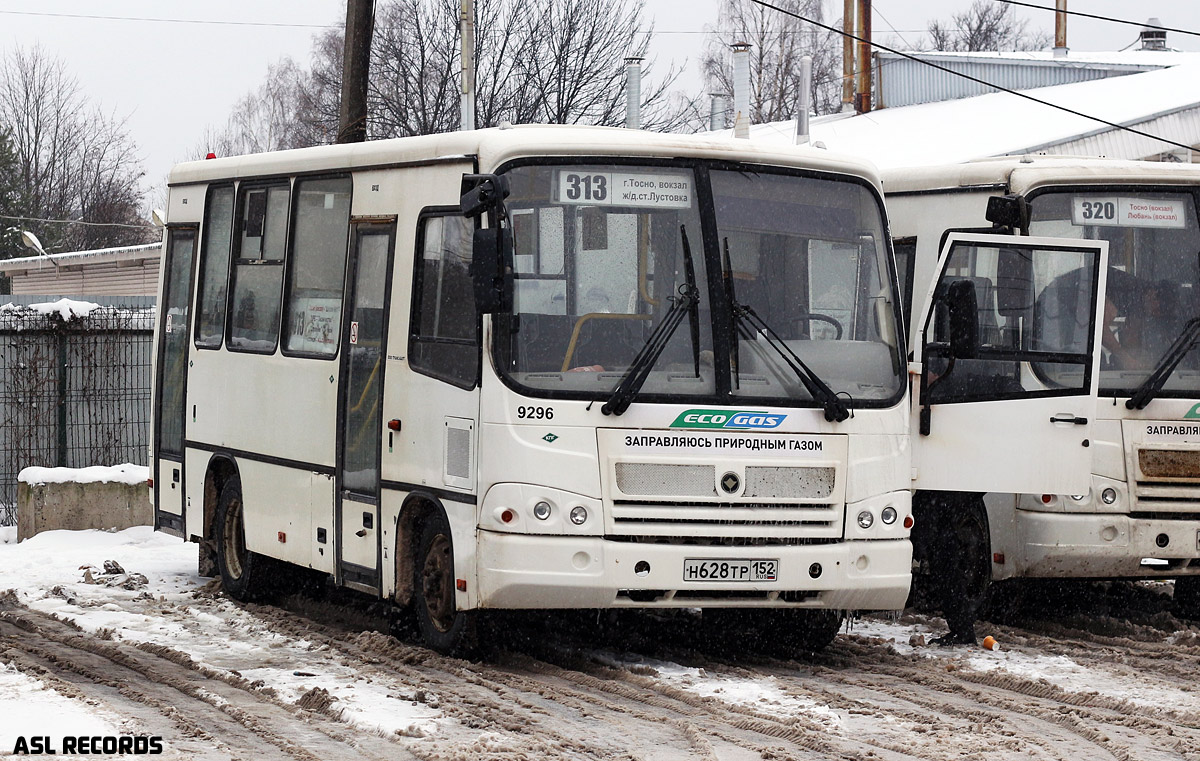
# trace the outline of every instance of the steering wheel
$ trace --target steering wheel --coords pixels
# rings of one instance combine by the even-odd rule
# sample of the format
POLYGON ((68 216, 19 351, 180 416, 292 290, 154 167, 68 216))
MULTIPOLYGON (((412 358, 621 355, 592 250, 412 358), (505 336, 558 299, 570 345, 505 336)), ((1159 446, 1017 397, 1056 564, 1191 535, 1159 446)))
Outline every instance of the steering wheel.
POLYGON ((838 320, 830 316, 819 313, 807 313, 792 318, 791 322, 805 321, 810 322, 814 321, 827 323, 835 328, 835 336, 834 340, 841 340, 843 333, 843 326, 838 320))

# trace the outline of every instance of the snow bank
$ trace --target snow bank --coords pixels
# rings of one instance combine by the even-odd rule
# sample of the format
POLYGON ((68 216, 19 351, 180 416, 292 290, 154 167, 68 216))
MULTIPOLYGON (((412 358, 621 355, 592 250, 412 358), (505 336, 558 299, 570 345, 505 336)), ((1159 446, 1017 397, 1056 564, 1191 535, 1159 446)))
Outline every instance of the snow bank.
POLYGON ((110 467, 102 466, 93 466, 79 469, 60 467, 51 468, 39 467, 28 467, 21 470, 18 476, 18 482, 34 485, 69 483, 117 483, 129 485, 137 485, 146 483, 149 477, 149 468, 127 463, 110 467))
POLYGON ((49 315, 57 313, 64 321, 77 317, 87 317, 93 311, 100 308, 99 304, 62 298, 54 302, 31 304, 29 308, 43 315, 49 315))

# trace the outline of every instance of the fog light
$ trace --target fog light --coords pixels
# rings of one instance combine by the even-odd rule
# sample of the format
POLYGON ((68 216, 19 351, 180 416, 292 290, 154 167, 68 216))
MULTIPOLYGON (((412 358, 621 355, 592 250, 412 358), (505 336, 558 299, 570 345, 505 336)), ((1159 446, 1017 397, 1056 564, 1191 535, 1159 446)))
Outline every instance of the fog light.
POLYGON ((551 506, 548 502, 540 501, 533 507, 533 513, 536 518, 543 521, 547 520, 550 516, 551 512, 551 506))
POLYGON ((873 525, 874 519, 873 514, 869 511, 864 510, 859 513, 857 517, 857 522, 861 529, 868 529, 873 525))
POLYGON ((582 506, 575 506, 570 512, 570 520, 576 525, 581 525, 587 521, 588 515, 586 508, 582 506))
POLYGON ((897 512, 893 506, 886 506, 881 513, 881 520, 886 524, 890 525, 894 523, 898 516, 897 512))
POLYGON ((1110 505, 1116 502, 1117 496, 1115 489, 1108 487, 1102 491, 1101 498, 1104 503, 1110 505))

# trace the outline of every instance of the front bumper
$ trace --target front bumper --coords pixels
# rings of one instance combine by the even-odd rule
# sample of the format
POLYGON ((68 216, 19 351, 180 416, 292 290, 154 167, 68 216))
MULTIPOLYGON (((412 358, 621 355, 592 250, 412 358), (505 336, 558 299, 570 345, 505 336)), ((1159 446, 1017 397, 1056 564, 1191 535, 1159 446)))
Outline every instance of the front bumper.
POLYGON ((1017 531, 1022 540, 1024 556, 1019 576, 1050 578, 1156 578, 1200 574, 1200 521, 1132 518, 1126 515, 1045 513, 1017 510, 1016 515, 1017 531))
POLYGON ((477 560, 479 605, 484 608, 741 607, 785 607, 848 610, 898 610, 904 607, 910 588, 912 547, 909 539, 839 542, 834 544, 738 547, 619 542, 596 537, 542 536, 507 534, 480 530, 478 536, 477 560), (778 580, 771 582, 685 582, 682 575, 684 559, 778 559, 778 580), (814 579, 809 570, 820 563, 821 573, 814 579))

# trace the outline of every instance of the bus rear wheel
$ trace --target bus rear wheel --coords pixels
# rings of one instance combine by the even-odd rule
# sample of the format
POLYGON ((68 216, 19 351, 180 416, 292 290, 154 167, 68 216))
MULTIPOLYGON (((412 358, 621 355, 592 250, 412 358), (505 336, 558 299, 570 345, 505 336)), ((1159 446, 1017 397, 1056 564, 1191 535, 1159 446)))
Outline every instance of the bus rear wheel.
POLYGON ((242 601, 248 601, 257 598, 263 586, 262 579, 266 559, 247 550, 245 541, 244 510, 239 477, 233 476, 225 484, 221 491, 216 514, 216 532, 217 560, 223 589, 233 598, 242 601))
POLYGON ((423 522, 417 541, 414 569, 414 610, 422 639, 431 648, 445 655, 468 656, 473 654, 477 645, 475 612, 456 610, 456 588, 451 531, 446 518, 438 512, 423 522))

